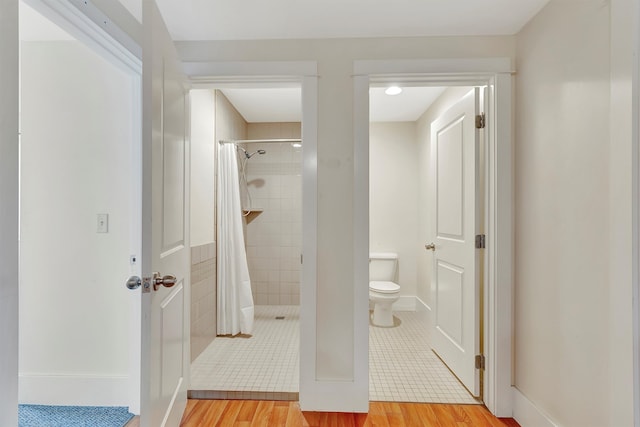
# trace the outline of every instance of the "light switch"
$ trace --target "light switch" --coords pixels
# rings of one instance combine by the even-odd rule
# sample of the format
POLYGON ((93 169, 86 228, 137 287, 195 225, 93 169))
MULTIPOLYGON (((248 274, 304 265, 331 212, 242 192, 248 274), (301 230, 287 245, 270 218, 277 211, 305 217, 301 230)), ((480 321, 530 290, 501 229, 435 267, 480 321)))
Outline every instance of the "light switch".
POLYGON ((108 214, 98 214, 97 217, 97 232, 100 233, 108 233, 108 214))

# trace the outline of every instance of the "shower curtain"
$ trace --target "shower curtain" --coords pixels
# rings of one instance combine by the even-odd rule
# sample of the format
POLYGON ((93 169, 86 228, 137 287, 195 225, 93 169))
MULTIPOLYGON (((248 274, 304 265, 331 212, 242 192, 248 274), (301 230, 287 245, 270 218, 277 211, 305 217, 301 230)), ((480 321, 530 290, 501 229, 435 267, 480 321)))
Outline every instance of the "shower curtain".
POLYGON ((239 333, 248 334, 252 332, 254 317, 254 307, 246 253, 244 242, 242 212, 240 197, 239 179, 236 146, 228 143, 220 145, 218 165, 218 189, 217 204, 218 222, 217 226, 218 236, 218 262, 217 279, 218 283, 217 300, 217 335, 235 335, 239 333))

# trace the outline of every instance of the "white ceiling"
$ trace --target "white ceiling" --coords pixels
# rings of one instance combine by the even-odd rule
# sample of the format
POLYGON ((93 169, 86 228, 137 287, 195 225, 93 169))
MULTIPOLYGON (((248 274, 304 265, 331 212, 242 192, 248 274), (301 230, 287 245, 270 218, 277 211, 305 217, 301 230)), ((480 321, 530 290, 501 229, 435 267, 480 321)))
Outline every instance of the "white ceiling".
MULTIPOLYGON (((321 0, 156 0, 174 40, 216 40, 367 37, 461 35, 508 35, 517 33, 527 21, 545 5, 549 0, 321 0)), ((141 0, 119 0, 139 19, 141 14, 141 0)))
MULTIPOLYGON (((320 1, 298 0, 156 0, 174 40, 209 40, 360 37, 460 35, 503 35, 517 33, 549 0, 327 0, 320 1)), ((300 90, 295 88, 271 89, 225 89, 224 93, 248 122, 267 122, 300 121, 301 111, 300 90)), ((372 88, 370 94, 370 115, 372 121, 415 121, 444 89, 440 88, 413 88, 404 88, 402 95, 386 96, 381 88, 372 88)), ((68 40, 73 38, 20 1, 20 27, 22 40, 68 40)), ((119 0, 133 15, 141 19, 141 0, 119 0)))
MULTIPOLYGON (((301 122, 301 92, 299 88, 274 88, 262 89, 248 88, 246 89, 223 89, 222 91, 247 122, 253 123, 266 122, 301 122)), ((370 121, 379 122, 415 121, 422 115, 431 104, 446 89, 442 87, 406 87, 399 95, 389 96, 384 93, 385 88, 376 87, 370 89, 370 121)))

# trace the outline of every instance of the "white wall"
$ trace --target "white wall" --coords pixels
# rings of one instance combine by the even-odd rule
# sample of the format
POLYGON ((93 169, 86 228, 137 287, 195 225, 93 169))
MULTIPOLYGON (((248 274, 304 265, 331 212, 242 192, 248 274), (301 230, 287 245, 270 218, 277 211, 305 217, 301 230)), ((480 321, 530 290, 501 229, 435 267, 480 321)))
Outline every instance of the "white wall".
POLYGON ((20 400, 25 403, 103 405, 127 405, 129 393, 129 312, 131 294, 124 285, 130 271, 129 261, 131 210, 133 89, 131 79, 77 42, 22 43, 22 119, 20 338, 20 400), (101 235, 96 232, 98 213, 109 213, 109 232, 101 235))
POLYGON ((213 90, 192 90, 190 93, 191 105, 191 246, 193 247, 214 242, 215 236, 215 157, 217 147, 214 134, 215 126, 215 99, 213 90))
POLYGON ((356 320, 354 316, 354 249, 353 232, 354 228, 353 191, 354 164, 353 87, 353 61, 361 59, 393 59, 514 57, 514 37, 417 37, 411 38, 234 41, 206 42, 177 42, 182 60, 190 61, 317 61, 318 75, 318 142, 317 165, 318 187, 318 239, 316 313, 316 356, 313 377, 315 381, 326 384, 326 388, 316 387, 322 398, 333 399, 336 407, 347 408, 346 401, 366 402, 368 381, 358 384, 359 396, 344 396, 344 388, 340 384, 354 379, 355 365, 364 361, 354 361, 354 327, 356 320))
POLYGON ((416 296, 417 267, 416 262, 417 254, 416 247, 421 246, 416 231, 418 227, 418 203, 422 190, 419 186, 416 129, 416 122, 378 122, 370 124, 369 214, 370 224, 370 252, 396 252, 399 258, 398 265, 398 280, 401 296, 416 296))
POLYGON ((558 425, 574 426, 632 425, 631 304, 631 255, 630 94, 630 2, 605 2, 598 0, 565 1, 552 0, 518 35, 515 171, 516 228, 515 299, 515 385, 523 396, 558 425), (611 21, 612 10, 617 21, 611 21))
POLYGON ((434 169, 431 157, 431 123, 457 102, 473 88, 470 87, 450 87, 445 90, 421 116, 416 122, 416 136, 418 143, 417 151, 419 192, 418 205, 418 215, 419 219, 417 232, 418 246, 416 250, 417 262, 417 283, 416 294, 426 305, 431 306, 431 275, 433 263, 433 253, 424 249, 424 244, 433 242, 435 238, 432 221, 432 214, 431 207, 434 199, 433 190, 434 169))

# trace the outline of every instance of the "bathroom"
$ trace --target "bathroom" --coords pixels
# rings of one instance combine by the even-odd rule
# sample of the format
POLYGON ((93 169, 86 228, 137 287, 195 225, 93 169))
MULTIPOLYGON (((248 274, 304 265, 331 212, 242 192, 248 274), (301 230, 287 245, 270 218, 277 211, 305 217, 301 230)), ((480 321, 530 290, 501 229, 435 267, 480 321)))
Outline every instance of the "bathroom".
MULTIPOLYGON (((252 375, 241 375, 220 361, 235 359, 218 352, 210 362, 195 361, 211 344, 232 341, 245 345, 248 339, 216 337, 216 258, 219 243, 215 238, 215 219, 202 214, 213 211, 215 204, 214 192, 220 177, 203 161, 216 155, 220 141, 289 139, 300 138, 299 89, 288 88, 278 99, 298 97, 298 116, 283 116, 268 124, 261 115, 266 108, 272 112, 277 108, 265 106, 268 90, 263 89, 264 99, 239 98, 231 100, 240 89, 225 89, 221 91, 199 90, 192 92, 192 295, 192 397, 205 397, 297 399, 299 330, 297 319, 301 254, 298 245, 301 238, 301 199, 273 200, 265 196, 301 194, 300 179, 294 184, 288 179, 301 173, 301 147, 270 142, 238 144, 238 179, 245 217, 245 241, 255 309, 269 308, 264 319, 279 327, 293 320, 285 329, 292 335, 279 347, 291 349, 282 353, 286 359, 275 366, 261 366, 262 372, 250 367, 243 368, 252 375), (255 377, 281 378, 263 386, 255 384, 255 377), (211 383, 209 378, 226 376, 229 375, 222 384, 211 383), (279 210, 280 223, 271 220, 273 207, 279 210), (235 384, 234 375, 245 383, 235 384), (281 183, 276 191, 271 182, 281 183), (274 239, 283 243, 280 247, 273 243, 274 239), (240 177, 244 167, 247 179, 240 177), (277 270, 273 267, 277 262, 281 267, 277 270)), ((401 352, 394 364, 407 368, 407 376, 420 379, 416 387, 422 392, 406 395, 400 383, 381 374, 387 369, 375 363, 374 348, 381 351, 401 345, 396 339, 405 325, 411 330, 406 342, 429 338, 429 320, 431 256, 423 247, 430 233, 429 212, 430 147, 429 142, 430 123, 445 109, 471 89, 467 87, 435 88, 430 87, 406 88, 401 96, 395 97, 383 94, 384 88, 371 87, 370 164, 370 252, 395 252, 398 261, 395 281, 400 285, 399 297, 393 307, 395 328, 370 327, 370 400, 427 401, 477 403, 458 383, 455 395, 437 390, 450 390, 452 384, 436 384, 436 377, 446 376, 453 382, 458 382, 430 350, 428 341, 419 352, 427 354, 431 362, 412 360, 401 352), (414 366, 427 363, 438 368, 441 375, 416 373, 414 366)), ((268 350, 246 347, 247 352, 259 353, 268 350)))

